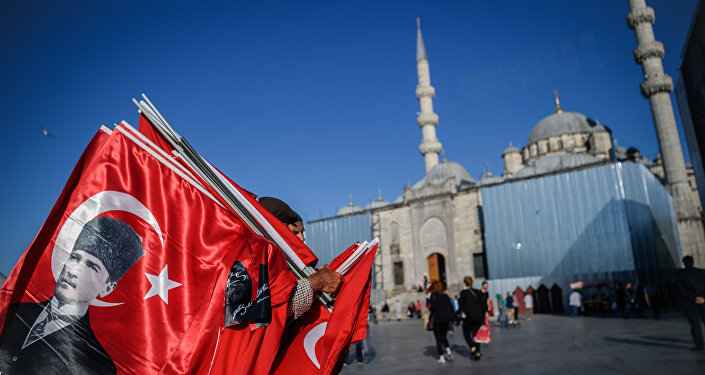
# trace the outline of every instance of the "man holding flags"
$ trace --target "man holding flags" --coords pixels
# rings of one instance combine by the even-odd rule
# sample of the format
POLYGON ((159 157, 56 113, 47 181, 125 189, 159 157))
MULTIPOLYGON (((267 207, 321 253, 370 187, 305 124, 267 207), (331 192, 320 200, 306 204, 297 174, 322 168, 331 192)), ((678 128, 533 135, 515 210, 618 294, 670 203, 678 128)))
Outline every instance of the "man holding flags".
MULTIPOLYGON (((67 373, 172 374, 266 374, 296 368, 298 373, 337 373, 340 355, 348 344, 365 336, 371 267, 377 242, 354 245, 335 260, 335 266, 316 270, 309 266, 317 259, 293 231, 260 205, 251 194, 240 188, 205 161, 171 128, 157 132, 142 131, 142 117, 139 132, 124 121, 112 130, 103 127, 89 144, 46 221, 30 247, 25 251, 0 291, 0 370, 2 374, 67 373), (292 345, 275 361, 289 317, 296 316, 292 345), (303 292, 304 303, 289 314, 293 298, 303 292), (314 292, 339 292, 336 300, 327 295, 314 292)), ((139 105, 143 115, 150 111, 148 125, 166 124, 151 104, 139 105)))

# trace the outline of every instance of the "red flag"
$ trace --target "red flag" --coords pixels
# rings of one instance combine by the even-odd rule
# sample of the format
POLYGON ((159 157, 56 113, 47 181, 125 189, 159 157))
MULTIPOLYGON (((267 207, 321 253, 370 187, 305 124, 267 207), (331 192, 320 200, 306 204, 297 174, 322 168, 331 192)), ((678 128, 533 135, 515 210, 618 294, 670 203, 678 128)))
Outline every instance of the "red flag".
MULTIPOLYGON (((325 374, 338 373, 342 364, 340 360, 344 349, 348 348, 351 342, 358 341, 366 336, 369 295, 371 280, 371 271, 376 251, 376 245, 345 275, 345 280, 336 298, 332 314, 316 302, 309 311, 293 323, 290 333, 293 337, 286 351, 281 354, 274 372, 276 374, 325 374)), ((342 263, 339 259, 335 263, 342 263)))
POLYGON ((138 131, 151 141, 158 147, 171 156, 174 149, 168 142, 156 130, 146 117, 142 114, 140 114, 138 127, 138 131))
MULTIPOLYGON (((51 211, 47 219, 38 233, 29 249, 22 255, 8 277, 0 291, 0 324, 4 324, 7 308, 10 303, 19 303, 23 293, 29 281, 31 273, 39 260, 43 250, 41 246, 50 241, 56 227, 61 220, 69 197, 82 175, 88 168, 89 164, 100 151, 102 147, 108 139, 111 134, 102 128, 95 135, 84 151, 71 174, 57 202, 51 211), (20 275, 22 269, 28 270, 20 275), (33 246, 38 247, 32 251, 33 246), (18 293, 12 293, 15 289, 18 293)), ((0 340, 4 339, 0 335, 0 340)))
MULTIPOLYGON (((246 327, 239 331, 250 338, 248 324, 252 322, 279 322, 281 309, 267 310, 270 301, 281 301, 287 298, 294 279, 287 271, 279 253, 271 244, 248 231, 240 220, 222 206, 200 185, 189 182, 187 174, 119 127, 106 141, 103 135, 96 136, 80 160, 46 223, 19 262, 0 292, 0 308, 6 312, 0 344, 0 372, 5 373, 208 373, 224 328, 226 307, 243 315, 234 317, 233 325, 246 327)), ((244 358, 254 359, 255 346, 243 347, 244 358)), ((258 329, 255 334, 264 335, 269 331, 258 329)))
MULTIPOLYGON (((216 168, 213 168, 217 173, 236 190, 237 190, 256 212, 250 212, 255 215, 258 214, 262 216, 264 220, 259 220, 259 224, 263 226, 267 229, 265 225, 268 224, 272 226, 275 233, 268 231, 272 235, 280 236, 293 251, 300 260, 302 265, 306 265, 315 266, 318 260, 316 256, 289 228, 263 207, 256 201, 257 196, 239 186, 223 173, 216 168)), ((162 149, 167 153, 172 155, 173 149, 159 132, 158 132, 147 118, 141 115, 139 125, 139 132, 141 133, 158 147, 162 149)), ((181 159, 177 160, 187 168, 192 169, 181 159)), ((210 187, 203 183, 206 188, 210 190, 210 187)))

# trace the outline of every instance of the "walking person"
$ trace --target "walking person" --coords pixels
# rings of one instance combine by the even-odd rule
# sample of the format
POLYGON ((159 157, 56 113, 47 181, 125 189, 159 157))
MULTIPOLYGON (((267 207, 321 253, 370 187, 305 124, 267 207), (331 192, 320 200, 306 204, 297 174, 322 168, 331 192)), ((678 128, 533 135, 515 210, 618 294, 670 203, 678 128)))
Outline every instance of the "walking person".
POLYGON ((523 300, 525 307, 527 318, 527 320, 532 320, 533 314, 533 302, 534 302, 532 294, 526 293, 523 300))
POLYGON ((686 256, 682 259, 685 268, 677 272, 676 277, 676 284, 678 288, 680 305, 683 309, 685 315, 691 327, 691 336, 695 346, 691 348, 692 351, 699 352, 705 351, 705 344, 701 324, 705 324, 705 270, 694 267, 694 260, 692 256, 686 256))
POLYGON ((433 325, 433 332, 439 356, 438 363, 444 363, 453 360, 452 353, 447 337, 450 323, 455 320, 455 316, 451 300, 445 292, 446 288, 444 284, 437 280, 433 280, 429 290, 431 294, 430 299, 430 304, 431 318, 433 325))
POLYGON ((582 296, 578 290, 577 289, 573 289, 573 290, 569 297, 569 305, 571 309, 571 316, 577 317, 579 313, 579 311, 582 305, 582 296))
POLYGON ((509 291, 506 292, 505 307, 508 320, 508 323, 511 324, 515 323, 514 308, 513 302, 513 298, 509 291))
POLYGON ((486 294, 476 289, 472 289, 473 281, 469 275, 464 278, 465 289, 461 291, 459 301, 460 311, 466 315, 463 321, 463 333, 466 341, 471 350, 471 355, 473 360, 480 360, 481 356, 481 344, 474 341, 474 338, 480 328, 485 323, 487 308, 487 299, 486 294))
POLYGON ((496 296, 498 312, 498 318, 497 322, 500 326, 504 326, 506 327, 508 323, 507 315, 505 309, 505 303, 500 293, 497 293, 496 296))
POLYGON ((624 319, 628 319, 628 318, 632 311, 636 314, 636 307, 635 309, 636 302, 635 297, 635 292, 631 282, 628 282, 625 286, 623 296, 624 299, 622 307, 623 306, 622 314, 624 319))

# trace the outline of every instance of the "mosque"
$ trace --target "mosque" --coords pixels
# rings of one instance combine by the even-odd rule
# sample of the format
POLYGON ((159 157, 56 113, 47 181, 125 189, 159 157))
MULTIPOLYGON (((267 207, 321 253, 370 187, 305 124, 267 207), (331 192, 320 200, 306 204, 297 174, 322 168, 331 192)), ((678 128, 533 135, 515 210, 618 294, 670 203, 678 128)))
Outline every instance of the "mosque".
MULTIPOLYGON (((666 186, 663 161, 658 156, 654 161, 642 156, 637 149, 617 146, 608 127, 580 113, 564 111, 555 93, 555 111, 535 124, 522 150, 510 144, 502 154, 504 170, 500 177, 487 170, 477 181, 459 164, 441 157, 442 145, 435 135, 439 117, 433 110, 434 88, 431 84, 429 62, 419 24, 417 30, 417 61, 418 83, 415 93, 421 108, 417 121, 422 133, 419 149, 424 158, 426 176, 413 185, 404 187, 403 194, 390 203, 379 198, 363 208, 350 201, 333 216, 307 223, 307 244, 320 254, 322 261, 329 260, 355 240, 380 237, 380 245, 374 271, 374 287, 390 297, 405 292, 427 280, 442 280, 452 289, 459 290, 464 276, 469 275, 476 280, 488 280, 494 292, 545 285, 563 285, 566 291, 570 283, 601 280, 638 281, 666 281, 679 266, 682 252, 679 218, 666 186)), ((692 167, 687 167, 689 189, 698 211, 702 212, 692 167)))

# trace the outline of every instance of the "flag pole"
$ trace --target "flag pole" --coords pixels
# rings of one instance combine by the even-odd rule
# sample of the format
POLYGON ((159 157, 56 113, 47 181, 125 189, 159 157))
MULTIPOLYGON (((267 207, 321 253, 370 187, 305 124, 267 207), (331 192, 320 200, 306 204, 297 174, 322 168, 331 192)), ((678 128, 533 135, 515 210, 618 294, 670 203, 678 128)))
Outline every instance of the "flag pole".
MULTIPOLYGON (((202 179, 207 182, 239 217, 256 233, 279 245, 293 273, 300 279, 307 277, 316 272, 312 267, 304 265, 300 259, 293 259, 284 248, 294 253, 283 240, 277 241, 259 224, 252 214, 215 173, 211 165, 204 160, 187 141, 176 132, 168 123, 161 114, 143 93, 142 95, 146 103, 141 103, 133 98, 132 100, 141 112, 146 116, 159 132, 177 151, 186 162, 202 179)), ((329 293, 319 292, 318 297, 324 306, 330 311, 332 310, 333 298, 329 293)))

